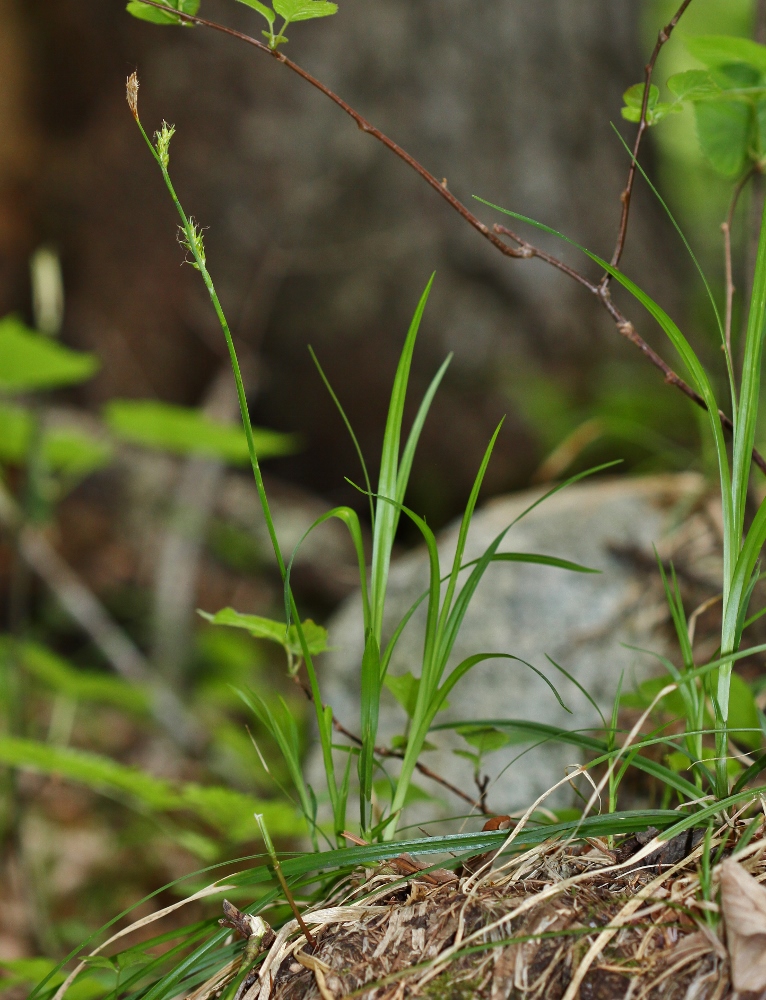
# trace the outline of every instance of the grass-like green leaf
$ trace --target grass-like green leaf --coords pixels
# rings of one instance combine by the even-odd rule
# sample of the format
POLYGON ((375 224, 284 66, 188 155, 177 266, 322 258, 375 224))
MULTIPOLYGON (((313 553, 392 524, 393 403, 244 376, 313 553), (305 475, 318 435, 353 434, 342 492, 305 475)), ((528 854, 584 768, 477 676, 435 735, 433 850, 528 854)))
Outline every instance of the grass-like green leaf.
POLYGON ((271 828, 286 836, 295 828, 295 814, 291 808, 280 803, 268 803, 227 788, 190 783, 177 785, 97 754, 71 748, 58 747, 28 739, 0 736, 0 762, 10 767, 25 768, 48 774, 58 774, 70 780, 81 783, 96 791, 125 798, 128 803, 135 803, 154 812, 191 812, 234 842, 252 840, 256 834, 253 818, 254 812, 261 811, 268 815, 271 828))
POLYGON ((380 644, 391 552, 399 516, 399 506, 395 503, 386 503, 385 500, 396 501, 406 484, 399 481, 399 458, 403 412, 412 358, 416 339, 434 279, 432 275, 421 297, 410 325, 395 376, 384 435, 377 494, 385 501, 376 505, 370 590, 371 612, 371 628, 380 644))
POLYGON ((369 812, 371 805, 373 781, 375 766, 375 747, 377 736, 381 687, 379 646, 373 630, 369 627, 366 635, 361 667, 361 732, 362 746, 358 762, 358 770, 360 786, 360 806, 361 828, 365 835, 369 830, 372 818, 369 812))
MULTIPOLYGON (((549 742, 567 744, 578 748, 585 753, 600 755, 602 759, 610 759, 610 749, 607 742, 588 735, 592 730, 571 731, 563 728, 525 720, 503 719, 482 719, 480 720, 465 720, 440 724, 431 726, 431 731, 435 732, 444 729, 454 729, 460 726, 473 725, 492 727, 504 732, 508 732, 516 742, 527 742, 541 744, 549 742)), ((658 762, 639 755, 633 758, 632 763, 638 769, 658 779, 662 784, 674 788, 686 799, 697 799, 700 791, 695 785, 658 762)), ((615 750, 612 756, 621 751, 615 750)))
POLYGON ((296 722, 286 702, 280 697, 278 707, 274 710, 266 700, 253 690, 237 692, 256 717, 267 730, 277 744, 297 794, 316 850, 316 833, 315 812, 308 787, 303 776, 301 743, 296 722))
POLYGON ((150 698, 148 692, 119 678, 93 671, 81 670, 40 644, 29 641, 12 645, 8 643, 0 644, 0 650, 4 658, 16 656, 25 672, 47 687, 74 700, 90 703, 108 705, 139 714, 148 714, 150 707, 150 698))

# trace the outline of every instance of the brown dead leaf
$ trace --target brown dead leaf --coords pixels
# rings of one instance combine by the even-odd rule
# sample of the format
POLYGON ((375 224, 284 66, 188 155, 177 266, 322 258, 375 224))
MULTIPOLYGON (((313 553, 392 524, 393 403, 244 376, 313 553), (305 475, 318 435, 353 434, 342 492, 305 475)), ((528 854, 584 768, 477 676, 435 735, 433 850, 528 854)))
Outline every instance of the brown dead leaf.
POLYGON ((735 990, 742 992, 766 990, 766 889, 732 858, 722 863, 721 888, 722 905, 726 924, 728 950, 731 960, 732 982, 735 990))

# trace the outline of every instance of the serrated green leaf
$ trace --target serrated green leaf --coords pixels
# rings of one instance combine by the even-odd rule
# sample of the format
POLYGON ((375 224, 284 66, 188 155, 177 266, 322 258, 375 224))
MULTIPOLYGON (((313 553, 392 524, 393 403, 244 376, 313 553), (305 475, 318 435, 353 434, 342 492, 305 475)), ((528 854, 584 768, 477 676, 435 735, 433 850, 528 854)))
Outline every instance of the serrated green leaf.
POLYGON ((275 13, 271 8, 260 2, 260 0, 238 0, 238 2, 242 3, 261 14, 268 22, 271 26, 275 20, 275 13))
MULTIPOLYGON (((645 87, 644 82, 630 86, 623 94, 623 99, 627 107, 641 109, 643 102, 645 87)), ((649 96, 646 108, 651 109, 657 104, 659 97, 659 88, 655 85, 651 83, 649 91, 649 96)))
POLYGON ((177 25, 181 23, 181 19, 174 15, 170 9, 167 13, 156 8, 147 5, 138 0, 130 0, 126 7, 126 11, 134 17, 154 24, 165 25, 177 25))
MULTIPOLYGON (((295 625, 291 625, 289 630, 285 628, 285 623, 259 616, 240 613, 231 608, 225 608, 215 614, 199 611, 200 615, 213 624, 245 629, 254 637, 267 640, 278 644, 296 656, 302 656, 302 651, 295 625)), ((327 630, 307 618, 303 623, 303 629, 309 651, 312 656, 317 655, 327 650, 328 635, 327 630)))
POLYGON ((39 334, 27 327, 15 316, 6 316, 0 323, 0 392, 15 393, 52 389, 82 382, 93 376, 99 368, 99 362, 95 355, 71 350, 46 336, 39 334))
POLYGON ((700 36, 693 38, 687 38, 684 42, 689 53, 708 67, 716 67, 733 63, 744 63, 754 67, 762 73, 766 73, 766 47, 749 39, 730 36, 700 36))
MULTIPOLYGON (((106 423, 113 434, 125 442, 181 455, 195 454, 221 460, 234 465, 246 465, 249 461, 248 445, 243 431, 239 425, 222 424, 210 418, 200 410, 149 400, 114 400, 106 406, 104 413, 106 423)), ((299 446, 296 436, 253 427, 253 435, 256 449, 261 459, 294 453, 299 446)))
POLYGON ((274 10, 289 22, 299 21, 328 16, 335 14, 338 9, 337 4, 323 0, 273 0, 274 10))
POLYGON ((725 91, 749 90, 753 88, 758 88, 762 81, 762 73, 754 67, 743 63, 732 63, 718 67, 714 67, 711 71, 711 75, 720 88, 725 91))
POLYGON ((641 111, 640 107, 628 106, 624 106, 621 110, 621 115, 623 119, 635 123, 641 122, 641 111))
POLYGON ((92 968, 100 968, 107 969, 111 971, 116 971, 117 967, 117 963, 116 960, 106 956, 100 955, 95 955, 91 956, 85 956, 82 960, 85 965, 92 968))
POLYGON ((647 124, 651 126, 658 123, 669 114, 679 113, 683 110, 681 105, 677 103, 659 102, 647 113, 647 124))
MULTIPOLYGON (((634 122, 640 122, 645 88, 645 84, 641 83, 632 86, 625 91, 623 95, 625 105, 621 110, 622 118, 634 122)), ((649 97, 647 102, 646 119, 647 125, 654 125, 667 115, 681 109, 674 104, 659 101, 659 88, 652 83, 649 90, 649 97)))
POLYGON ((668 89, 681 101, 687 100, 691 101, 712 96, 718 93, 720 89, 710 73, 704 70, 689 70, 675 74, 668 78, 667 83, 668 89))
POLYGON ((130 0, 125 10, 136 18, 160 25, 175 24, 185 24, 182 20, 174 15, 172 11, 176 11, 193 16, 197 14, 200 6, 200 0, 157 0, 168 8, 167 13, 155 7, 150 6, 138 0, 130 0))
MULTIPOLYGON (((420 679, 413 676, 411 672, 400 675, 386 674, 384 681, 385 685, 404 709, 409 718, 413 717, 420 687, 420 679)), ((440 711, 449 707, 449 703, 445 701, 440 711)))
POLYGON ((387 674, 384 681, 386 686, 406 712, 409 718, 414 714, 420 682, 420 678, 415 678, 411 671, 401 675, 396 675, 387 674))
POLYGON ((511 744, 511 738, 508 733, 503 732, 494 727, 480 726, 463 726, 456 730, 469 744, 478 750, 480 756, 503 748, 511 744))
POLYGON ((726 177, 735 177, 741 172, 747 159, 753 130, 753 109, 747 104, 739 101, 712 100, 695 103, 695 112, 698 138, 702 152, 716 171, 726 177))

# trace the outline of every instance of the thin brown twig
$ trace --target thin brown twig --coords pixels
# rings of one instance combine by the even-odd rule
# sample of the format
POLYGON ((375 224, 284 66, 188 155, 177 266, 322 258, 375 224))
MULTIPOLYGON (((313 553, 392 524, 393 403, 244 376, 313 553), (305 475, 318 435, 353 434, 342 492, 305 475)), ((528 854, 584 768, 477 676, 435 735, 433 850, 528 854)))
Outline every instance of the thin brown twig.
MULTIPOLYGON (((408 165, 457 211, 459 215, 505 256, 520 259, 538 258, 567 275, 598 297, 613 319, 619 332, 637 347, 663 374, 666 383, 675 386, 700 408, 707 409, 705 402, 648 344, 612 302, 608 287, 608 275, 597 285, 562 261, 497 224, 491 230, 475 216, 433 175, 408 153, 368 121, 340 97, 304 69, 277 50, 273 50, 261 41, 229 27, 197 16, 176 12, 177 17, 187 23, 210 28, 242 41, 273 57, 329 98, 352 118, 361 130, 377 139, 408 165), (507 235, 518 244, 519 249, 514 249, 498 237, 501 233, 507 235)), ((649 91, 646 87, 639 134, 634 148, 628 182, 622 196, 623 210, 617 244, 613 258, 619 261, 623 249, 628 219, 628 211, 636 170, 636 159, 641 137, 646 128, 646 110, 649 91)), ((651 77, 657 56, 691 1, 685 0, 667 26, 660 31, 655 49, 646 68, 648 81, 651 77)), ((753 460, 766 475, 766 459, 753 448, 753 460)), ((729 430, 734 429, 730 418, 719 409, 722 424, 729 430)), ((166 11, 166 6, 152 0, 141 0, 146 4, 166 11)))
MULTIPOLYGON (((683 0, 672 19, 660 30, 651 56, 644 68, 645 82, 640 118, 626 184, 621 196, 622 209, 617 238, 610 264, 615 267, 619 264, 624 248, 627 235, 631 199, 636 177, 638 152, 645 132, 648 126, 647 118, 648 106, 652 76, 659 53, 670 37, 680 19, 690 4, 692 0, 683 0)), ((607 272, 603 277, 600 283, 605 289, 612 278, 607 272)))
POLYGON ((736 185, 731 199, 726 219, 721 225, 724 238, 725 279, 726 288, 725 317, 724 329, 726 350, 733 364, 731 340, 733 301, 735 290, 733 279, 731 241, 731 232, 734 214, 741 194, 747 184, 757 171, 758 167, 754 166, 746 172, 736 185))
MULTIPOLYGON (((448 190, 446 183, 437 179, 405 150, 367 120, 338 95, 311 74, 278 50, 272 49, 258 39, 216 22, 180 12, 173 13, 187 23, 210 28, 242 41, 269 55, 287 67, 331 100, 355 121, 360 130, 374 137, 410 167, 459 213, 461 217, 506 256, 518 258, 529 256, 525 251, 510 247, 500 239, 448 190)), ((150 0, 140 0, 145 4, 167 11, 166 5, 150 0)))
MULTIPOLYGON (((425 765, 418 761, 415 766, 420 773, 439 784, 467 803, 473 808, 478 808, 485 815, 491 815, 485 801, 481 801, 474 798, 425 765)), ((333 715, 332 723, 335 730, 359 747, 363 745, 361 738, 347 728, 333 715)), ((376 746, 374 751, 379 757, 403 759, 404 754, 399 751, 390 748, 376 746)), ((297 675, 292 678, 305 694, 309 701, 313 700, 312 691, 297 675)))
MULTIPOLYGON (((666 383, 675 386, 700 408, 707 410, 707 406, 703 398, 672 370, 660 355, 638 334, 633 325, 613 302, 609 289, 601 284, 597 285, 587 280, 582 283, 602 304, 613 320, 619 332, 642 351, 649 361, 662 372, 666 383)), ((529 248, 532 256, 538 256, 536 249, 530 245, 520 236, 506 227, 496 223, 494 228, 498 232, 529 248)), ((754 447, 752 454, 755 463, 766 475, 766 458, 754 447)), ((729 416, 719 409, 719 417, 723 426, 729 431, 733 431, 733 424, 729 416)))

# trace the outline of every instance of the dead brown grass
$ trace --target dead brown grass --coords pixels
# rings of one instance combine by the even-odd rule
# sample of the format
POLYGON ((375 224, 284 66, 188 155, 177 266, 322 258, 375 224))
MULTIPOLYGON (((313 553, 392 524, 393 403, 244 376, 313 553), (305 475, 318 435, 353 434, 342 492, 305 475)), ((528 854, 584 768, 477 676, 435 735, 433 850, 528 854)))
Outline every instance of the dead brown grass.
MULTIPOLYGON (((419 872, 403 878, 400 858, 347 882, 324 904, 303 913, 317 944, 312 950, 294 920, 281 928, 263 961, 238 990, 238 1000, 340 1000, 357 996, 366 1000, 404 1000, 410 996, 433 1000, 690 1000, 745 1000, 745 995, 732 992, 725 928, 716 902, 721 863, 712 869, 712 890, 706 900, 700 886, 700 863, 704 847, 701 836, 685 834, 664 845, 644 835, 628 839, 614 850, 596 839, 579 846, 550 842, 513 858, 495 870, 464 877, 419 872)), ((766 881, 766 839, 763 826, 736 858, 758 881, 766 881)), ((711 843, 713 855, 730 831, 720 860, 730 855, 746 824, 735 818, 717 832, 711 843)), ((191 1000, 207 1000, 221 989, 221 978, 196 990, 191 1000)))

